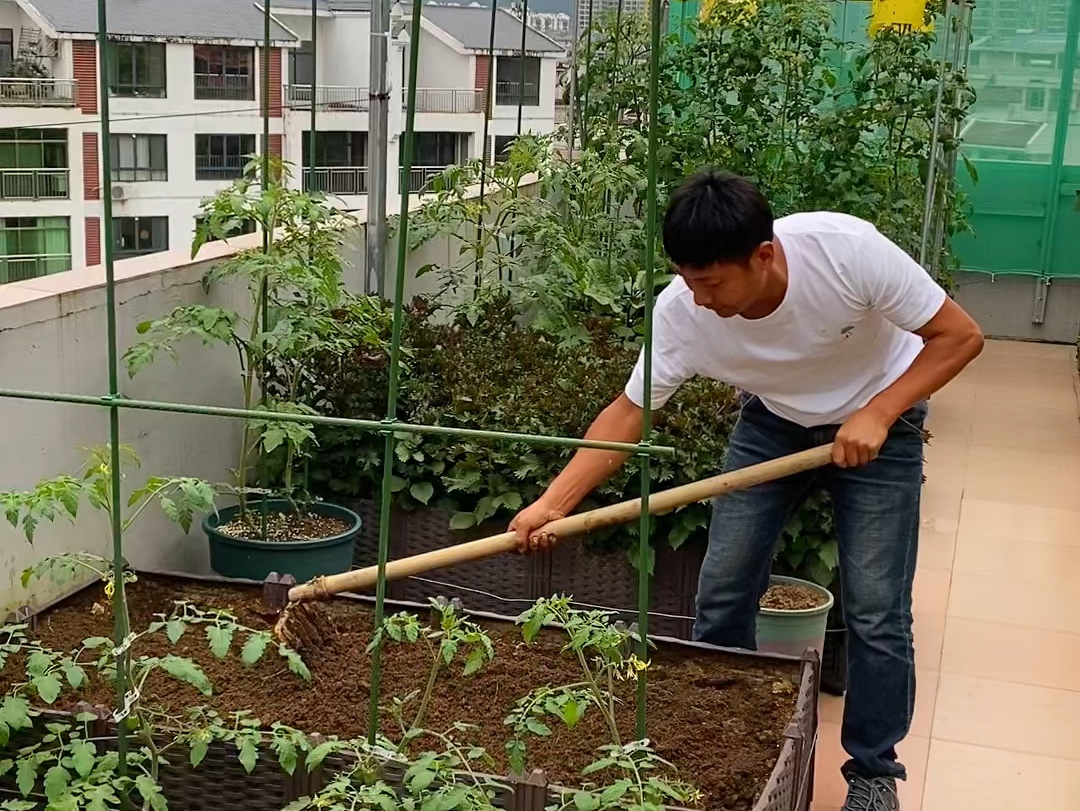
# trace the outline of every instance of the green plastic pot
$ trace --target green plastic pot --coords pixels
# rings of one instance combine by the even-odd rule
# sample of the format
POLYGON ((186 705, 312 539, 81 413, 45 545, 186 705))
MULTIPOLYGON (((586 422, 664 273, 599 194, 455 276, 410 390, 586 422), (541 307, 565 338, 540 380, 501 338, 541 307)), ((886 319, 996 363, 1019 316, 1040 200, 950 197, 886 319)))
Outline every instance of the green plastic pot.
POLYGON ((771 584, 796 584, 820 593, 825 602, 814 609, 786 610, 759 608, 757 619, 757 643, 759 651, 797 656, 801 656, 806 649, 811 648, 817 651, 820 656, 823 652, 828 616, 835 600, 830 591, 814 583, 796 578, 774 575, 770 579, 771 584))
MULTIPOLYGON (((320 515, 341 520, 351 527, 345 532, 329 538, 308 541, 272 542, 238 538, 223 534, 218 527, 235 519, 239 512, 239 506, 225 508, 204 518, 202 525, 209 541, 211 567, 218 575, 229 578, 263 580, 272 572, 293 575, 299 583, 306 582, 317 576, 341 573, 350 569, 353 561, 355 543, 361 527, 360 517, 346 508, 330 503, 319 502, 305 506, 308 510, 320 515)), ((272 500, 266 503, 269 511, 278 512, 291 509, 290 503, 284 500, 272 500)), ((254 504, 248 509, 259 510, 262 505, 254 504)))

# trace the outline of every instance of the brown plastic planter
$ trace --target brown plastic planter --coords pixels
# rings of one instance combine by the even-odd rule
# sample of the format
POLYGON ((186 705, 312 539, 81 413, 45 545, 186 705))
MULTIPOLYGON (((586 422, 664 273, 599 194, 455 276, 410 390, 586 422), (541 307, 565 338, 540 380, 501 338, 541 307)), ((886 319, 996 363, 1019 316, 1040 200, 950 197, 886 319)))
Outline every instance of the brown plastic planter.
MULTIPOLYGON (((162 781, 171 811, 205 811, 208 798, 213 798, 213 806, 238 811, 278 811, 296 798, 314 795, 339 771, 349 767, 343 759, 328 758, 320 768, 309 773, 301 761, 292 776, 281 771, 272 756, 262 755, 252 775, 245 772, 231 747, 216 745, 197 769, 189 767, 186 752, 178 751, 169 759, 173 765, 162 770, 162 781)), ((752 811, 809 811, 813 793, 813 773, 817 738, 820 667, 818 657, 812 651, 799 658, 717 648, 704 644, 653 636, 658 647, 677 648, 706 656, 714 654, 745 661, 748 666, 769 662, 798 666, 799 694, 774 770, 752 811)), ((545 808, 566 789, 548 784, 542 772, 537 771, 526 778, 494 778, 506 788, 497 794, 496 806, 507 811, 534 811, 545 808)), ((182 573, 148 571, 144 574, 174 577, 193 581, 258 586, 257 582, 193 576, 182 573)), ((28 733, 19 733, 0 752, 0 757, 12 757, 18 748, 32 741, 28 733)), ((114 735, 116 728, 103 709, 94 736, 99 739, 114 735)), ((386 604, 389 610, 427 611, 426 604, 393 601, 386 604)), ((512 623, 514 619, 489 612, 470 611, 478 619, 499 623, 512 623)), ((0 783, 0 800, 17 797, 9 774, 0 783)), ((400 785, 400 774, 392 763, 382 777, 392 785, 400 785)), ((41 608, 39 614, 83 589, 77 589, 41 608)), ((371 603, 370 597, 343 594, 343 598, 371 603)), ((60 713, 47 713, 54 718, 65 717, 60 713)), ((97 745, 112 746, 111 740, 97 745)))
MULTIPOLYGON (((571 594, 577 604, 612 609, 625 621, 636 621, 638 573, 623 553, 591 554, 578 543, 566 542, 549 551, 530 556, 502 555, 458 567, 430 572, 422 577, 388 584, 391 598, 426 604, 431 596, 458 598, 467 609, 503 615, 518 613, 537 599, 555 594, 571 594)), ((705 550, 703 543, 688 543, 676 550, 658 544, 650 600, 650 634, 682 639, 691 639, 697 581, 705 550)), ((434 509, 403 510, 394 506, 389 559, 403 558, 505 531, 503 522, 491 522, 463 533, 449 530, 450 513, 434 509)), ((359 568, 376 564, 379 528, 379 504, 373 500, 355 500, 347 506, 361 517, 361 531, 357 541, 353 565, 359 568)))

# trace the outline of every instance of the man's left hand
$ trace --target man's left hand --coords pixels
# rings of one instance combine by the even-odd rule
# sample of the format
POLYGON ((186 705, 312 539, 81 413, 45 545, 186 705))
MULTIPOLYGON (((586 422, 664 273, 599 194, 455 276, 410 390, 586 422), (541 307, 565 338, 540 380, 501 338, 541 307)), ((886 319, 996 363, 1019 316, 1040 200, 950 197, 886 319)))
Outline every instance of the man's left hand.
POLYGON ((833 450, 833 461, 838 467, 845 468, 857 467, 873 461, 878 455, 887 437, 891 423, 887 422, 881 415, 864 408, 851 416, 840 428, 835 438, 833 450))

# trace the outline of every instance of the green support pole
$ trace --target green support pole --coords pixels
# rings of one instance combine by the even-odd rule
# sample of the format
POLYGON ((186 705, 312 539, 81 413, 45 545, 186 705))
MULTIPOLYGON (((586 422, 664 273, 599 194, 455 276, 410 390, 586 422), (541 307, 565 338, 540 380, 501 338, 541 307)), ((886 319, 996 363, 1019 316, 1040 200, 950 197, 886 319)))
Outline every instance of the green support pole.
POLYGON ((528 0, 523 0, 521 28, 519 86, 516 131, 517 136, 521 136, 523 121, 523 112, 526 75, 526 48, 527 28, 528 0))
POLYGON ((594 0, 588 0, 588 12, 585 36, 585 64, 583 98, 581 110, 581 147, 584 151, 588 144, 588 134, 587 125, 589 109, 589 92, 591 85, 590 71, 592 56, 591 50, 592 46, 592 33, 594 22, 594 0))
POLYGON ((1060 188, 1062 180, 1064 157, 1067 142, 1076 68, 1078 43, 1080 36, 1080 0, 1070 0, 1062 68, 1062 76, 1056 115, 1054 143, 1051 160, 1051 177, 1046 194, 1046 213, 1042 235, 1040 270, 1044 277, 1049 276, 1053 250, 1053 238, 1058 217, 1060 188))
MULTIPOLYGON (((112 216, 112 180, 110 106, 110 46, 106 0, 98 0, 99 85, 101 122, 100 129, 103 216, 102 231, 104 244, 102 248, 106 283, 106 303, 109 392, 111 397, 119 397, 118 352, 114 260, 114 232, 112 216)), ((114 586, 114 639, 117 650, 124 650, 124 643, 130 633, 129 622, 126 612, 121 510, 123 503, 121 493, 120 425, 119 408, 113 405, 109 407, 111 524, 114 586)), ((117 655, 116 697, 118 710, 125 706, 128 686, 126 680, 128 652, 117 655)), ((127 775, 128 741, 124 724, 117 724, 117 740, 120 775, 127 775)))
MULTIPOLYGON (((482 235, 489 153, 488 143, 490 132, 490 123, 492 112, 496 58, 494 52, 498 0, 492 0, 488 44, 488 70, 485 91, 480 185, 479 192, 479 212, 477 218, 477 243, 482 249, 481 255, 477 256, 474 278, 476 288, 480 287, 482 280, 483 247, 480 239, 482 235)), ((494 162, 493 147, 491 157, 494 162)))
MULTIPOLYGON (((269 158, 270 128, 269 124, 270 112, 270 60, 271 38, 271 0, 264 0, 264 38, 262 60, 262 97, 263 149, 261 173, 262 189, 264 193, 269 187, 269 158)), ((269 250, 269 234, 264 231, 263 240, 264 252, 269 250)), ((264 319, 266 311, 266 299, 263 303, 264 319)))
MULTIPOLYGON (((398 232, 397 261, 386 421, 391 424, 396 418, 400 373, 405 275, 408 250, 409 188, 406 184, 400 193, 401 203, 398 232)), ((375 627, 380 627, 383 621, 386 586, 385 571, 389 553, 390 511, 395 443, 395 432, 387 429, 384 450, 382 485, 381 489, 378 558, 378 576, 376 592, 375 627)), ((410 39, 409 76, 414 78, 409 82, 404 136, 403 177, 410 177, 413 161, 417 84, 418 57, 421 32, 422 0, 413 0, 410 39)), ((382 655, 381 647, 375 646, 372 656, 369 720, 369 742, 374 744, 378 729, 382 655)))
MULTIPOLYGON (((314 184, 314 171, 317 164, 316 156, 317 122, 318 35, 317 0, 311 0, 311 57, 312 61, 311 86, 311 99, 309 145, 309 181, 307 191, 311 191, 314 184)), ((314 235, 314 226, 311 231, 314 235)))
MULTIPOLYGON (((0 389, 0 398, 97 406, 99 407, 140 410, 245 419, 262 419, 272 422, 294 422, 351 428, 359 430, 383 432, 388 430, 398 432, 523 443, 531 445, 570 448, 591 448, 632 454, 641 453, 641 445, 551 436, 413 424, 394 421, 390 422, 281 412, 268 412, 260 410, 185 404, 124 398, 118 395, 99 396, 6 389, 0 389)), ((650 455, 673 457, 675 448, 667 446, 654 446, 649 449, 650 455)))
MULTIPOLYGON (((645 448, 649 446, 652 434, 652 357, 654 290, 657 228, 657 140, 658 94, 661 36, 661 0, 651 0, 651 31, 647 190, 646 257, 645 267, 644 380, 642 443, 645 448)), ((642 505, 639 534, 639 583, 638 594, 639 658, 646 662, 648 655, 648 617, 650 582, 650 573, 648 564, 650 548, 650 526, 649 503, 651 480, 650 456, 644 455, 642 459, 641 477, 642 505)), ((647 738, 647 669, 640 673, 637 688, 637 735, 639 739, 647 738)))

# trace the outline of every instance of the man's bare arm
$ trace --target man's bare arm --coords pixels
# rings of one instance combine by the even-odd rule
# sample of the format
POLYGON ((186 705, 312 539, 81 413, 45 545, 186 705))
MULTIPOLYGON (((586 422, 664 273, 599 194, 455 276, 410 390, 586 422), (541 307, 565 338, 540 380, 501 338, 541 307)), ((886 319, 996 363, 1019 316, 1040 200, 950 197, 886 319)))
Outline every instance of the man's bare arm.
MULTIPOLYGON (((544 525, 573 511, 585 497, 610 477, 628 459, 628 454, 583 447, 577 451, 571 460, 537 501, 520 512, 510 524, 510 529, 518 534, 519 549, 527 548, 532 535, 544 525)), ((642 425, 642 409, 637 406, 624 394, 620 394, 594 421, 584 437, 590 440, 633 443, 640 441, 642 425)), ((539 542, 536 546, 547 545, 539 542)))

